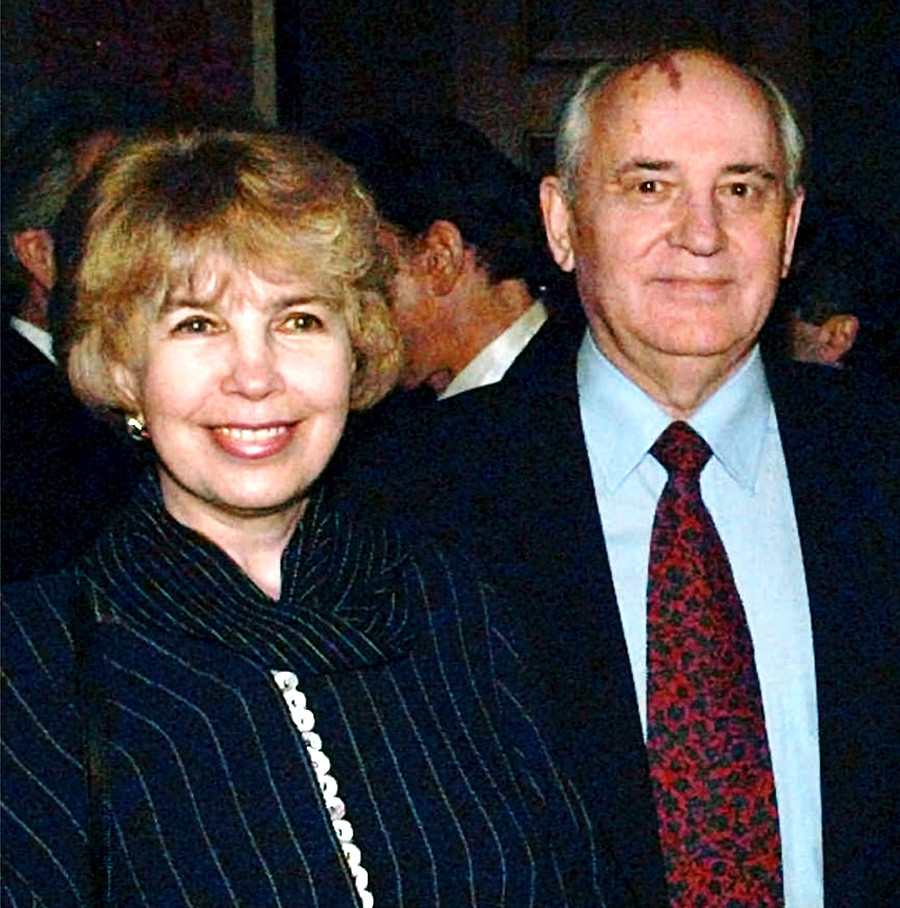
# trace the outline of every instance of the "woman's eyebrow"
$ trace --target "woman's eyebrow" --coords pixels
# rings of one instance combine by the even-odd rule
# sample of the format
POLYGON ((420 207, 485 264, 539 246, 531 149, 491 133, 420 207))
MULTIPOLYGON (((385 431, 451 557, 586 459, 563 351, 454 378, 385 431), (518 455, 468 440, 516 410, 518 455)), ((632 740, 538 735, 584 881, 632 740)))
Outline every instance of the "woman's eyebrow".
MULTIPOLYGON (((295 306, 319 305, 331 310, 338 309, 337 300, 327 295, 318 293, 289 292, 282 296, 277 297, 268 302, 265 308, 269 313, 278 313, 295 306)), ((221 306, 221 296, 217 295, 203 299, 187 294, 182 295, 176 292, 169 295, 162 304, 159 312, 160 318, 183 308, 198 309, 204 311, 213 311, 221 306)))
POLYGON ((291 293, 284 297, 273 300, 269 307, 277 311, 294 306, 319 305, 329 309, 333 309, 337 308, 337 298, 323 293, 291 293))
POLYGON ((214 309, 217 304, 217 300, 212 298, 204 300, 198 299, 192 296, 168 295, 160 307, 160 315, 165 315, 182 308, 193 308, 208 311, 214 309))

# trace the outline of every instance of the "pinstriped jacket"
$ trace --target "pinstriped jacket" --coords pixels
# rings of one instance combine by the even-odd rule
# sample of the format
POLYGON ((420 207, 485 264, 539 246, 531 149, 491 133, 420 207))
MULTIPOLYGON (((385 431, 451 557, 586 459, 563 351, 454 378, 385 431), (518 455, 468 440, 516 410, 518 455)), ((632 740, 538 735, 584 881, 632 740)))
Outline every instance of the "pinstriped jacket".
POLYGON ((410 544, 399 530, 370 527, 314 497, 283 558, 283 596, 277 603, 264 596, 220 550, 167 516, 155 482, 146 482, 126 515, 72 571, 4 590, 3 647, 3 905, 352 906, 362 903, 328 812, 310 755, 272 678, 272 670, 293 672, 312 715, 376 906, 603 905, 597 886, 604 868, 578 823, 578 802, 556 771, 520 700, 516 648, 483 588, 447 557, 423 543, 410 544))

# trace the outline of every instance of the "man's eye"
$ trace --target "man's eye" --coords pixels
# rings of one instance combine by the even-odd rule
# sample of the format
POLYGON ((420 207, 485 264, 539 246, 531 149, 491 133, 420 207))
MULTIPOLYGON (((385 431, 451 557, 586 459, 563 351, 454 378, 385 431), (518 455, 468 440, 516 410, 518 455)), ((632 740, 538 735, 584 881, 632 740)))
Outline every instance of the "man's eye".
POLYGON ((661 188, 661 183, 657 180, 642 180, 637 186, 638 191, 642 194, 651 194, 659 192, 661 188))
POLYGON ((214 322, 207 317, 201 316, 191 316, 177 323, 174 329, 175 333, 196 334, 206 333, 214 328, 214 322))
POLYGON ((748 200, 761 198, 761 193, 759 188, 751 183, 742 181, 729 183, 724 186, 724 192, 726 196, 732 199, 737 199, 748 200))
POLYGON ((290 315, 284 320, 283 325, 288 331, 301 332, 305 332, 320 329, 323 325, 322 319, 312 314, 303 312, 305 313, 294 313, 290 315))

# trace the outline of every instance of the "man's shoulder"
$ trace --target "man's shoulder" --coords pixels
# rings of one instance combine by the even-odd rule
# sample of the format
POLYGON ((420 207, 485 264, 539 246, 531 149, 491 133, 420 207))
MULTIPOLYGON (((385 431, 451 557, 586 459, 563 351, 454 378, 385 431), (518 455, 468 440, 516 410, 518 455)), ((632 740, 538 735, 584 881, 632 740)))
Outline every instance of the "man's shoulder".
POLYGON ((558 415, 577 399, 575 362, 577 350, 585 331, 584 324, 572 319, 551 318, 539 331, 515 361, 501 381, 460 394, 440 404, 431 416, 435 430, 447 433, 468 430, 467 435, 475 428, 493 438, 519 431, 545 419, 549 413, 558 415))
POLYGON ((778 362, 767 364, 767 376, 781 432, 810 445, 827 445, 831 459, 848 457, 883 460, 889 457, 896 457, 900 448, 900 391, 895 382, 866 374, 840 370, 814 364, 778 362))
POLYGON ((45 384, 52 381, 54 387, 65 388, 65 379, 54 364, 32 343, 7 323, 0 332, 0 364, 4 389, 4 397, 21 387, 25 391, 33 387, 36 381, 45 384))
POLYGON ((873 532, 881 541, 875 547, 900 545, 900 396, 892 383, 814 365, 794 364, 769 372, 769 381, 793 495, 800 522, 817 533, 832 533, 839 524, 860 538, 868 538, 873 532))
POLYGON ((527 386, 531 384, 542 385, 558 377, 560 369, 568 368, 586 331, 586 322, 581 312, 559 311, 552 308, 550 316, 514 361, 499 384, 507 387, 511 385, 527 386))

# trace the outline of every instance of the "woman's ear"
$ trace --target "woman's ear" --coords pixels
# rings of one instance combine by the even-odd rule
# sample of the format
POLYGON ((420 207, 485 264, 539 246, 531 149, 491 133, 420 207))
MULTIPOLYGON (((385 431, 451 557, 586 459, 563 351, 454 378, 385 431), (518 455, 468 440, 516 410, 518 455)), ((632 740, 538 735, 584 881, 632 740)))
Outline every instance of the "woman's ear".
POLYGON ((139 401, 139 384, 135 373, 120 363, 113 363, 110 367, 110 376, 124 406, 123 409, 132 413, 138 413, 141 409, 139 401))

